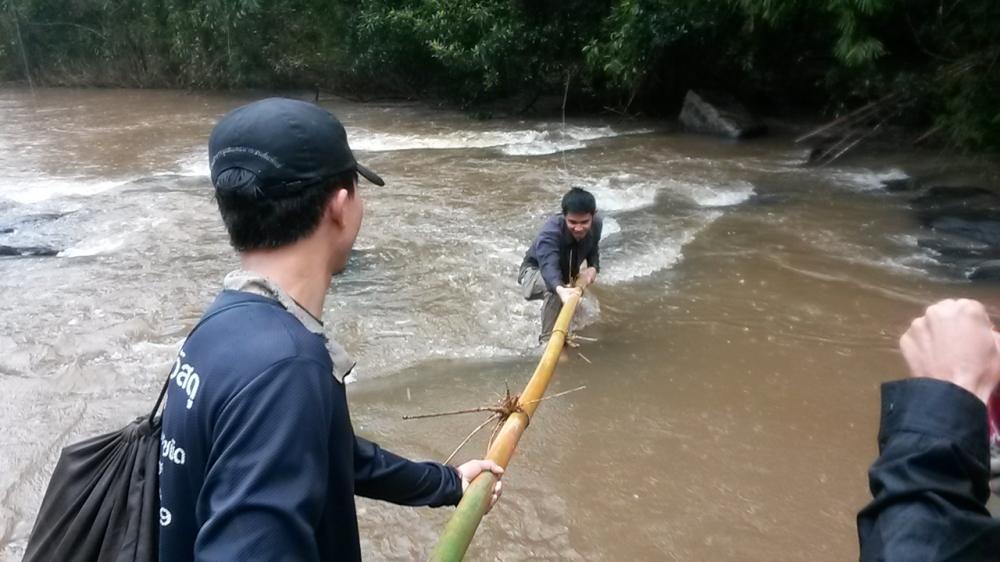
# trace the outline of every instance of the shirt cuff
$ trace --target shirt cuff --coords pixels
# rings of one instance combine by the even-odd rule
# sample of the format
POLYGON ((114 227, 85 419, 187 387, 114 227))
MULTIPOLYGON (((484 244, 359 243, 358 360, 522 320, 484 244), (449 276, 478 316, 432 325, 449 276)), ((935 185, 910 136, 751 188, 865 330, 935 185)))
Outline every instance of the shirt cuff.
POLYGON ((444 465, 446 469, 450 470, 454 473, 456 480, 451 495, 445 505, 457 506, 461 500, 464 494, 462 487, 462 477, 457 467, 450 465, 444 465))
POLYGON ((912 432, 955 442, 979 459, 988 456, 988 430, 986 405, 974 395, 953 383, 927 378, 912 378, 884 383, 881 388, 882 396, 882 410, 879 437, 880 450, 892 435, 899 432, 912 432))

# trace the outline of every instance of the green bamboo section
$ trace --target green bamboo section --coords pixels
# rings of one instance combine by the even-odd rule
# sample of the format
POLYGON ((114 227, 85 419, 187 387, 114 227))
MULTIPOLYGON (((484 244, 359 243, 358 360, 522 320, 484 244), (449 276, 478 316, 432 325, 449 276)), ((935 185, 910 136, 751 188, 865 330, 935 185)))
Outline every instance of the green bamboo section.
MULTIPOLYGON (((570 323, 580 300, 580 296, 571 296, 563 305, 545 350, 535 371, 518 400, 519 410, 509 416, 498 433, 486 457, 506 469, 520 439, 546 390, 564 346, 570 323)), ((484 472, 472 481, 441 535, 430 557, 433 562, 458 562, 463 559, 489 503, 497 477, 489 472, 484 472)))

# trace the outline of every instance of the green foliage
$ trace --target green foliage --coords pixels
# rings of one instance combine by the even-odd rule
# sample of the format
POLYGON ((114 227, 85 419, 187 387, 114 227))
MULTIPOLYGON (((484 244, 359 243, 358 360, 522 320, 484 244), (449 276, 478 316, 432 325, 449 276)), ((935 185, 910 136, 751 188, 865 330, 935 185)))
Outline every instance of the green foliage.
POLYGON ((829 43, 834 60, 826 66, 829 105, 840 108, 839 100, 851 100, 853 105, 879 98, 892 91, 905 93, 911 113, 931 116, 932 120, 956 146, 1000 149, 1000 120, 997 109, 1000 105, 1000 3, 993 0, 828 0, 820 2, 805 0, 736 0, 752 21, 786 30, 794 19, 808 19, 819 46, 829 43))
MULTIPOLYGON (((734 52, 741 43, 729 0, 618 0, 605 20, 600 32, 582 49, 588 68, 596 79, 604 79, 610 87, 627 94, 629 100, 624 104, 627 108, 639 92, 653 78, 662 77, 665 66, 681 69, 677 61, 688 60, 691 55, 709 60, 726 54, 740 56, 734 52)), ((730 66, 724 64, 696 69, 710 72, 714 69, 730 66)), ((738 62, 734 59, 728 59, 727 63, 738 62)))
POLYGON ((312 86, 395 95, 444 97, 470 105, 513 96, 563 95, 595 105, 615 105, 627 111, 672 113, 688 87, 719 87, 749 100, 769 100, 774 111, 792 104, 839 113, 895 91, 906 93, 909 123, 938 127, 949 141, 959 146, 1000 148, 1000 3, 995 0, 103 0, 0 0, 0 79, 24 79, 26 61, 32 77, 43 84, 224 88, 312 86))
MULTIPOLYGON (((334 66, 330 59, 342 55, 343 7, 338 4, 311 0, 84 0, 7 0, 14 9, 0 13, 5 28, 12 28, 15 14, 20 24, 24 45, 33 72, 45 81, 66 84, 208 87, 239 87, 307 83, 334 66)), ((10 56, 2 68, 11 72, 15 66, 10 56)))
POLYGON ((389 85, 410 84, 405 89, 418 91, 435 84, 441 85, 440 92, 449 93, 460 99, 473 100, 508 90, 527 77, 517 63, 530 58, 536 36, 532 35, 514 6, 504 0, 473 2, 459 2, 443 0, 422 0, 394 3, 370 1, 363 2, 353 25, 352 45, 355 56, 354 71, 372 76, 389 85))
POLYGON ((481 101, 526 90, 533 91, 560 83, 565 72, 576 66, 585 33, 603 10, 599 2, 582 0, 519 2, 508 0, 482 0, 471 2, 448 0, 363 0, 353 21, 351 44, 354 71, 398 91, 416 93, 426 90, 466 102, 481 101))

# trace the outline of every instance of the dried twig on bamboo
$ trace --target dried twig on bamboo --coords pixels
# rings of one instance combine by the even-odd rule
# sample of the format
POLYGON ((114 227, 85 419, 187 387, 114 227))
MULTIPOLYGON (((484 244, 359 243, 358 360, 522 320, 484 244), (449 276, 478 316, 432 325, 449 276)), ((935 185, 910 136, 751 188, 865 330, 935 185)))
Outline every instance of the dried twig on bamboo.
MULTIPOLYGON (((486 457, 506 469, 520 439, 543 396, 561 355, 572 318, 581 295, 574 294, 568 297, 563 305, 541 359, 535 371, 518 400, 519 409, 510 414, 494 436, 486 457)), ((456 509, 449 520, 429 559, 436 562, 456 562, 462 560, 490 502, 497 476, 491 472, 483 472, 470 483, 456 509)))
MULTIPOLYGON (((487 445, 487 452, 492 444, 495 436, 506 420, 513 412, 521 411, 520 394, 511 394, 509 388, 505 383, 506 390, 495 405, 484 406, 430 414, 407 415, 401 416, 405 420, 422 419, 481 412, 493 412, 490 416, 468 434, 443 462, 447 465, 461 449, 478 433, 492 422, 496 422, 487 445)), ((575 388, 533 401, 537 402, 562 396, 574 392, 585 389, 587 386, 580 386, 575 388)))

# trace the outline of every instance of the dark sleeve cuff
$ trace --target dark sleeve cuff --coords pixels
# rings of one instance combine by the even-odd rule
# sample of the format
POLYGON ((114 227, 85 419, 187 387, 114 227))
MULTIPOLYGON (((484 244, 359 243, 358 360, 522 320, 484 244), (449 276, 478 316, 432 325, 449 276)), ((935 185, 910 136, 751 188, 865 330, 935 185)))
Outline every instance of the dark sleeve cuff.
POLYGON ((464 495, 462 488, 462 478, 460 473, 456 467, 451 465, 444 465, 446 469, 450 471, 454 474, 455 478, 451 491, 447 499, 443 505, 457 506, 464 495))
POLYGON ((879 442, 880 452, 891 435, 900 432, 909 432, 946 439, 957 443, 977 458, 985 458, 988 454, 988 426, 986 405, 974 395, 953 383, 927 378, 913 378, 883 383, 882 388, 882 409, 879 442))

